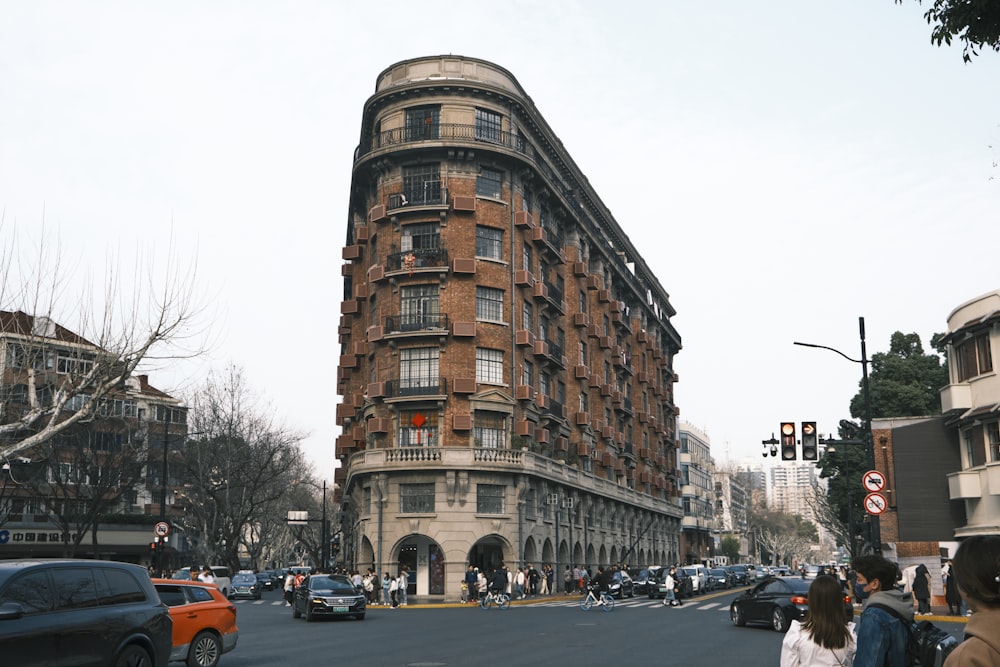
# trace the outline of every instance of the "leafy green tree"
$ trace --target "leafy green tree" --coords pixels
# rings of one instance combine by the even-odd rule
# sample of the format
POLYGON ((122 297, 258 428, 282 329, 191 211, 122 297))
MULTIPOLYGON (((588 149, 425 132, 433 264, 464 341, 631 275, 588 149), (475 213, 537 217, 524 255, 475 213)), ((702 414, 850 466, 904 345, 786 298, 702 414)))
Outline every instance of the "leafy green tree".
MULTIPOLYGON (((948 383, 947 368, 938 354, 926 354, 916 333, 904 334, 898 331, 891 335, 889 352, 875 353, 871 359, 869 384, 871 400, 871 418, 921 416, 932 415, 941 413, 939 389, 948 383)), ((849 404, 852 417, 863 419, 865 410, 863 386, 859 386, 859 390, 849 404)), ((932 341, 940 339, 938 334, 932 341)))
MULTIPOLYGON (((950 45, 954 37, 964 43, 962 59, 966 62, 970 62, 973 55, 978 55, 977 49, 988 48, 1000 53, 1000 4, 995 0, 932 0, 923 16, 932 27, 931 42, 941 47, 942 43, 950 45)), ((902 0, 896 0, 897 4, 902 4, 902 0)))
POLYGON ((731 534, 723 537, 720 543, 720 554, 728 558, 730 563, 737 563, 740 559, 740 540, 731 534))

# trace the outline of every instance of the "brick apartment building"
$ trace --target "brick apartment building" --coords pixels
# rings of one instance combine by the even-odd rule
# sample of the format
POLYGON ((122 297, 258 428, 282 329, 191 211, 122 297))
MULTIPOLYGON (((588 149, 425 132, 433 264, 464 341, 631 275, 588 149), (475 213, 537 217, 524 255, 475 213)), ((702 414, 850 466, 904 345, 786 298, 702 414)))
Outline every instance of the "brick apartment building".
POLYGON ((666 292, 512 74, 490 62, 452 55, 412 59, 392 65, 377 77, 376 91, 364 105, 360 143, 355 153, 340 307, 337 422, 342 429, 335 446, 344 466, 336 471, 342 502, 342 558, 348 566, 392 572, 405 565, 411 573, 411 593, 454 600, 467 565, 549 563, 559 572, 571 563, 636 565, 679 561, 681 516, 673 361, 681 345, 666 292))

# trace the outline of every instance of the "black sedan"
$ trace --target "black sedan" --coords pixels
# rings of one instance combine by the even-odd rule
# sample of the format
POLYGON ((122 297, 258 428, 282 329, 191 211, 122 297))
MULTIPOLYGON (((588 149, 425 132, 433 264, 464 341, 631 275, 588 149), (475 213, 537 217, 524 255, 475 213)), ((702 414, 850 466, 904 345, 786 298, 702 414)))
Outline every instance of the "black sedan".
POLYGON ((611 580, 609 586, 609 593, 616 599, 630 598, 634 596, 634 587, 633 580, 627 572, 621 571, 614 571, 611 576, 611 580))
MULTIPOLYGON (((792 620, 804 621, 808 608, 808 591, 812 581, 796 577, 770 577, 758 583, 731 602, 730 617, 735 626, 744 626, 751 622, 770 625, 775 632, 784 633, 788 628, 792 620)), ((844 596, 844 609, 847 620, 853 619, 853 608, 849 598, 844 596)))
POLYGON ((229 595, 230 599, 245 598, 256 600, 260 600, 262 596, 262 587, 255 573, 249 572, 240 572, 233 576, 231 580, 231 587, 229 595))
POLYGON ((726 568, 714 568, 709 570, 709 574, 712 580, 713 585, 712 588, 717 590, 728 589, 733 586, 733 576, 726 568))
POLYGON ((294 591, 292 610, 293 618, 305 617, 306 621, 311 621, 320 616, 352 616, 358 620, 364 620, 366 607, 364 594, 356 588, 348 577, 340 575, 309 574, 294 591))

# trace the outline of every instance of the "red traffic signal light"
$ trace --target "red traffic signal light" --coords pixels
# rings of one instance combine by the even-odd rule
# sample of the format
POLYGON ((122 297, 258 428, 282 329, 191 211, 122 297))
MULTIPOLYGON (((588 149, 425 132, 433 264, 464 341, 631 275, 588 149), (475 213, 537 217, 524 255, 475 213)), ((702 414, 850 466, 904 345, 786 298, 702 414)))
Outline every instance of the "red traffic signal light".
POLYGON ((814 461, 818 460, 818 436, 815 422, 802 422, 802 437, 801 441, 802 449, 802 459, 805 461, 814 461))
POLYGON ((797 460, 796 439, 796 427, 794 422, 782 422, 780 425, 780 436, 781 460, 797 460))

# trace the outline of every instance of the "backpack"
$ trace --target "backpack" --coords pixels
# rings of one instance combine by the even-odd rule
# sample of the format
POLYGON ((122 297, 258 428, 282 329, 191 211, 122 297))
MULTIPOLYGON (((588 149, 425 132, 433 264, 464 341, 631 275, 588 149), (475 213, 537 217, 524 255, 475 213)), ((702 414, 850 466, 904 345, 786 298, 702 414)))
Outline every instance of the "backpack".
POLYGON ((903 623, 908 633, 908 640, 906 648, 905 664, 909 667, 942 667, 947 657, 959 643, 957 639, 949 633, 926 620, 915 622, 908 620, 893 608, 875 603, 870 606, 885 610, 903 623))

